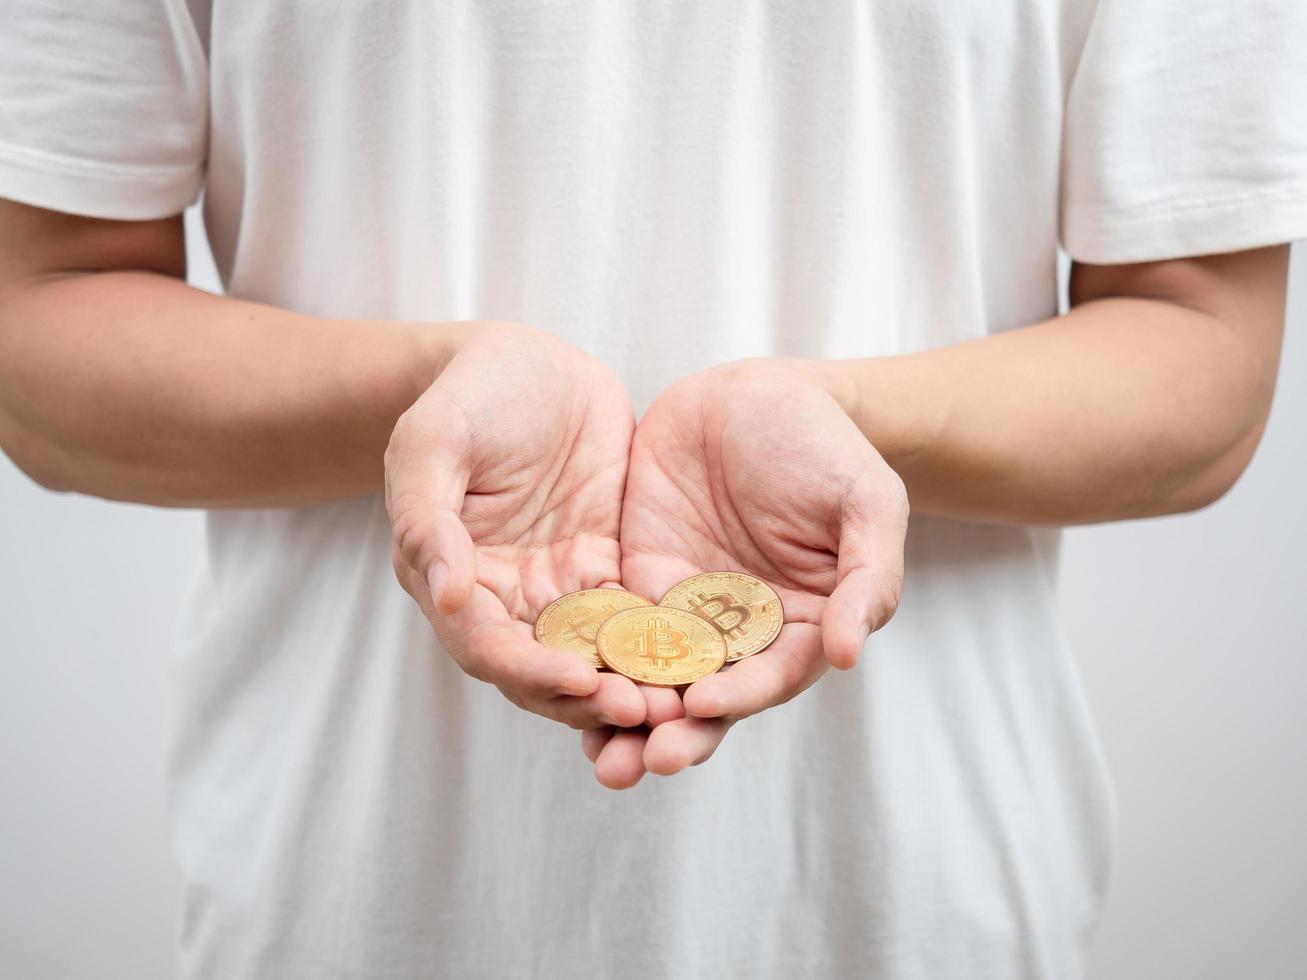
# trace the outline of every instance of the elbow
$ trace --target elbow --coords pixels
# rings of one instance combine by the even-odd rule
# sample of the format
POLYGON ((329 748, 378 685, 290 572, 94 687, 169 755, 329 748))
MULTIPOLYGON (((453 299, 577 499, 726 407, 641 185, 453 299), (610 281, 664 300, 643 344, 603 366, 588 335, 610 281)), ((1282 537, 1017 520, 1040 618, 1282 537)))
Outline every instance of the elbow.
POLYGON ((44 489, 59 493, 72 492, 75 488, 72 484, 66 468, 60 461, 61 454, 44 440, 0 412, 0 449, 20 471, 44 489))
POLYGON ((62 493, 76 490, 72 484, 67 452, 33 421, 34 409, 31 384, 24 384, 24 360, 20 345, 14 341, 18 333, 13 312, 6 296, 0 297, 0 334, 0 422, 0 451, 24 474, 44 489, 62 493))
POLYGON ((1268 397, 1249 410, 1246 422, 1234 437, 1217 451, 1204 454, 1197 466, 1186 467, 1187 472, 1173 484, 1158 514, 1176 514, 1196 512, 1217 503, 1232 490, 1251 463, 1266 427, 1269 415, 1270 401, 1268 397))
POLYGON ((1252 461, 1269 421, 1279 367, 1279 330, 1262 338, 1260 344, 1227 332, 1224 336, 1232 342, 1216 361, 1218 380, 1209 390, 1206 407, 1187 416, 1184 435, 1177 441, 1183 463, 1178 467, 1162 513, 1186 513, 1201 510, 1221 500, 1235 486, 1252 461))

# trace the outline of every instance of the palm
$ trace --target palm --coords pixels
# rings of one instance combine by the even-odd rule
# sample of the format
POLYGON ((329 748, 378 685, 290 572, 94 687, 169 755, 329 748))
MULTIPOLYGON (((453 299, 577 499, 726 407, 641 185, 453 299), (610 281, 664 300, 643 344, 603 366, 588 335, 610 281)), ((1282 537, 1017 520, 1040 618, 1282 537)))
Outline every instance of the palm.
POLYGON ((885 464, 835 402, 817 387, 784 374, 712 372, 683 381, 658 400, 643 419, 633 445, 622 535, 624 576, 631 588, 660 594, 681 578, 705 570, 742 570, 764 579, 776 588, 786 608, 784 641, 800 635, 812 639, 837 580, 841 509, 858 481, 884 478, 885 464))
POLYGON ((539 331, 499 324, 468 341, 396 428, 387 457, 388 504, 395 534, 395 566, 402 585, 417 599, 446 648, 469 674, 496 684, 515 704, 583 728, 603 723, 637 724, 646 717, 645 702, 633 682, 615 675, 597 679, 591 665, 574 653, 546 650, 534 641, 531 625, 543 607, 563 593, 620 580, 619 516, 634 420, 625 389, 599 362, 539 331))
POLYGON ((530 384, 495 390, 493 403, 484 410, 493 417, 480 425, 497 436, 479 451, 460 514, 475 551, 478 584, 496 596, 513 619, 532 624, 542 608, 563 593, 620 579, 619 515, 633 421, 626 393, 615 377, 595 361, 584 361, 566 367, 535 361, 530 384))
POLYGON ((680 579, 704 570, 743 570, 764 579, 777 588, 785 605, 787 624, 818 624, 826 599, 835 586, 839 530, 828 520, 843 491, 869 463, 870 447, 830 400, 815 389, 802 385, 783 412, 776 411, 778 393, 747 383, 722 390, 697 378, 659 398, 643 420, 634 441, 622 534, 624 576, 632 588, 659 595, 680 579))
POLYGON ((743 364, 694 375, 665 391, 640 422, 633 443, 622 518, 622 576, 627 588, 657 598, 680 579, 707 570, 739 570, 758 576, 775 587, 785 607, 785 623, 773 646, 689 687, 683 696, 689 717, 668 722, 667 737, 651 736, 643 761, 668 772, 697 759, 693 745, 712 747, 732 718, 750 714, 797 694, 816 680, 831 662, 850 666, 867 632, 881 625, 897 598, 907 506, 901 483, 829 394, 781 365, 743 364))

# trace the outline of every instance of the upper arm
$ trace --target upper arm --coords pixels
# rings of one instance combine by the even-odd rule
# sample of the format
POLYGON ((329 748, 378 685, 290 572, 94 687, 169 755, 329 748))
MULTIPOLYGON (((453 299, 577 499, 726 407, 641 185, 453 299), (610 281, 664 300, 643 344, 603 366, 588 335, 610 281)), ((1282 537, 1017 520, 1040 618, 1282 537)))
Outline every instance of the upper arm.
POLYGON ((185 254, 180 213, 198 198, 205 178, 208 124, 208 65, 197 27, 184 0, 102 0, 84 5, 23 0, 4 4, 0 34, 0 90, 3 94, 3 138, 0 142, 0 294, 8 298, 0 312, 8 310, 18 284, 81 272, 135 270, 185 276, 185 254))
POLYGON ((1226 331, 1242 355, 1240 367, 1249 372, 1249 383, 1261 402, 1262 415, 1268 411, 1278 365, 1283 329, 1288 271, 1289 245, 1280 245, 1252 250, 1164 261, 1117 265, 1073 263, 1070 284, 1071 306, 1113 297, 1124 297, 1168 303, 1201 314, 1201 322, 1211 329, 1226 331))
POLYGON ((184 279, 186 274, 186 252, 181 214, 153 220, 123 221, 85 217, 39 208, 0 198, 0 295, 8 294, 25 284, 66 275, 121 270, 147 271, 184 279))
MULTIPOLYGON (((77 314, 59 295, 47 297, 43 286, 58 280, 119 270, 147 271, 185 279, 186 259, 181 215, 146 221, 121 221, 89 218, 34 207, 0 198, 0 395, 9 387, 18 389, 18 406, 25 402, 12 374, 24 360, 40 364, 44 359, 30 356, 47 334, 40 329, 42 308, 55 310, 65 321, 77 314)), ((65 478, 60 466, 52 464, 31 419, 23 420, 10 398, 0 399, 0 449, 38 482, 53 489, 65 489, 65 478)), ((39 383, 42 368, 34 369, 39 383)))
POLYGON ((1072 263, 1070 298, 1072 306, 1097 299, 1119 296, 1167 301, 1205 313, 1233 326, 1241 326, 1249 332, 1279 335, 1283 319, 1288 270, 1289 245, 1278 245, 1250 250, 1162 261, 1115 265, 1097 265, 1080 262, 1072 263))

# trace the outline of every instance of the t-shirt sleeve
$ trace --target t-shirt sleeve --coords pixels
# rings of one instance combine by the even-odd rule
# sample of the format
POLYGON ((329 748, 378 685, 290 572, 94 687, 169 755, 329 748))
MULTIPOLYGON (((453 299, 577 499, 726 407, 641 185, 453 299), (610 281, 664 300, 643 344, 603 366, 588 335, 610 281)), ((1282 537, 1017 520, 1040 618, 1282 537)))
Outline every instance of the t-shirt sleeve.
POLYGON ((1069 89, 1065 113, 1060 222, 1063 247, 1074 260, 1102 264, 1137 262, 1248 249, 1307 237, 1307 0, 1247 0, 1237 3, 1196 3, 1191 0, 1101 0, 1069 89))
POLYGON ((194 201, 203 185, 208 123, 207 61, 185 0, 0 0, 0 196, 40 207, 94 217, 141 220, 175 214, 194 201))

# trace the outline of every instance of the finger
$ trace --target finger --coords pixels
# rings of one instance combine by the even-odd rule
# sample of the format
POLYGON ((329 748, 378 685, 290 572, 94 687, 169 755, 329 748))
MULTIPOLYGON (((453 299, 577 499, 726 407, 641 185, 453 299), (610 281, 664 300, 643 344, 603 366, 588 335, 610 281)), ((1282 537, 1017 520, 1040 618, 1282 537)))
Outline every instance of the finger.
POLYGON ((444 615, 458 610, 469 597, 476 582, 476 560, 472 541, 459 516, 470 478, 469 459, 469 433, 456 423, 464 417, 460 408, 439 384, 432 385, 396 423, 385 457, 385 500, 391 520, 397 554, 427 582, 434 607, 444 615))
POLYGON ((431 593, 433 605, 443 614, 455 613, 469 598, 477 579, 477 566, 474 547, 470 534, 455 511, 437 511, 430 516, 430 560, 421 549, 415 568, 424 578, 431 593))
POLYGON ((708 676, 690 685, 683 696, 686 714, 696 717, 739 719, 789 701, 814 683, 830 667, 823 656, 821 629, 812 624, 794 623, 785 626, 773 644, 765 650, 732 664, 729 669, 708 676))
POLYGON ((506 696, 521 708, 579 731, 592 730, 612 725, 603 712, 592 704, 590 698, 529 698, 523 699, 514 697, 509 689, 501 689, 506 696))
POLYGON ((622 578, 625 588, 656 603, 676 584, 705 570, 688 560, 674 556, 641 552, 624 552, 622 559, 622 578))
POLYGON ((677 718, 684 717, 686 712, 681 696, 675 688, 646 685, 640 685, 639 689, 643 696, 646 706, 646 714, 645 723, 652 727, 677 718))
POLYGON ((611 726, 606 726, 600 728, 586 729, 581 732, 581 745, 583 753, 592 764, 596 763, 602 749, 615 734, 616 729, 611 726))
POLYGON ((837 584, 822 615, 822 634, 826 659, 836 668, 849 669, 856 664, 869 634, 885 625, 897 609, 903 578, 903 551, 909 511, 901 480, 883 462, 870 468, 851 485, 841 507, 839 548, 837 562, 837 584))
POLYGON ((397 563, 406 565, 414 571, 427 588, 434 608, 442 614, 450 614, 459 610, 469 598, 476 582, 477 570, 474 547, 469 534, 456 513, 448 510, 432 510, 411 502, 408 509, 396 512, 392 517, 397 563))
POLYGON ((705 719, 688 717, 663 723, 652 730, 644 747, 642 760, 644 768, 653 773, 666 776, 675 774, 690 766, 702 763, 711 756, 733 723, 725 719, 705 719))
POLYGON ((643 752, 648 736, 644 731, 617 731, 602 749, 595 763, 595 776, 600 783, 609 789, 625 789, 636 785, 644 775, 643 752))
POLYGON ((547 648, 535 641, 529 629, 510 619, 501 601, 484 586, 478 585, 463 608, 453 615, 434 617, 437 635, 465 672, 476 678, 514 692, 523 699, 545 700, 560 694, 584 697, 593 694, 600 686, 600 675, 584 657, 574 652, 547 648))
POLYGON ((579 728, 593 728, 603 726, 633 727, 646 722, 646 702, 640 691, 632 681, 620 675, 596 672, 599 687, 586 697, 560 696, 552 698, 549 707, 551 716, 579 728))
POLYGON ((846 574, 828 601, 822 617, 825 657, 831 665, 841 669, 848 669, 856 665, 870 633, 887 621, 893 610, 887 590, 880 587, 872 571, 861 569, 846 574))

